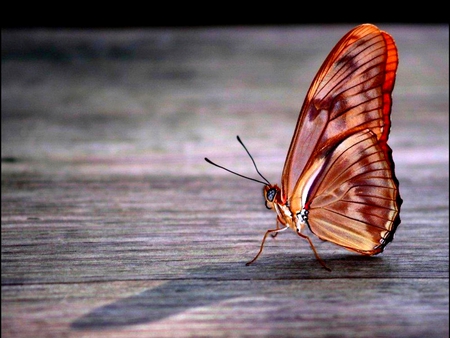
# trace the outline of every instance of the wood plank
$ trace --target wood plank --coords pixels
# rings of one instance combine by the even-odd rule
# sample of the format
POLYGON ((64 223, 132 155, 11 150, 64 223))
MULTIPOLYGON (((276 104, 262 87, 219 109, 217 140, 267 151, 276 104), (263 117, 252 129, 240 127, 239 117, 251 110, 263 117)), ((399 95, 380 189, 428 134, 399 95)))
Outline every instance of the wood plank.
POLYGON ((84 337, 100 335, 104 336, 125 337, 132 335, 136 337, 154 336, 168 337, 279 336, 304 336, 325 337, 331 334, 338 336, 373 337, 401 336, 410 337, 430 336, 443 337, 448 332, 445 323, 449 320, 445 308, 448 304, 443 297, 435 297, 446 286, 446 279, 347 278, 332 280, 332 290, 328 279, 242 280, 238 281, 203 279, 199 278, 164 281, 134 281, 120 282, 10 286, 4 288, 2 310, 8 309, 3 318, 2 333, 11 336, 18 333, 22 336, 62 336, 72 331, 73 336, 84 337), (28 323, 24 328, 21 323, 28 323))

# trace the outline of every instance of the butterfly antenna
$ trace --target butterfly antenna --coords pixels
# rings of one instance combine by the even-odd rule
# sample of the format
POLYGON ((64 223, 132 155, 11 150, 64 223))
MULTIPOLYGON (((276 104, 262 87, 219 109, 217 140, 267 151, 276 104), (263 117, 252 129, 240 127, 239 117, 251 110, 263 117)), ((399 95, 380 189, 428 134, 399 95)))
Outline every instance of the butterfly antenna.
POLYGON ((252 161, 256 171, 263 180, 269 185, 271 185, 269 181, 262 175, 258 169, 256 164, 253 158, 248 150, 238 135, 237 138, 238 141, 243 147, 252 161))
POLYGON ((243 175, 233 171, 229 169, 217 164, 213 162, 207 158, 205 156, 205 161, 215 166, 233 174, 246 179, 250 180, 266 185, 266 183, 256 179, 249 177, 243 175))

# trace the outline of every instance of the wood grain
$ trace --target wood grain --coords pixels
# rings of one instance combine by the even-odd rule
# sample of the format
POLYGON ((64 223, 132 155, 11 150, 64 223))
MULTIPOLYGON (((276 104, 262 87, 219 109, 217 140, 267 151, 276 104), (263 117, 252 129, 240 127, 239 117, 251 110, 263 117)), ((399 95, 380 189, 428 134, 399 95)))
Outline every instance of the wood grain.
POLYGON ((261 186, 227 174, 203 162, 205 156, 246 175, 255 175, 250 161, 234 137, 239 133, 270 182, 279 183, 281 170, 303 97, 318 67, 338 39, 351 27, 301 27, 229 28, 103 31, 3 31, 2 38, 2 334, 6 337, 371 337, 449 337, 448 250, 449 235, 448 114, 448 26, 387 26, 400 51, 400 67, 394 92, 393 119, 390 140, 404 204, 401 213, 402 224, 382 255, 365 258, 326 242, 314 241, 318 251, 333 272, 323 270, 307 244, 290 231, 268 241, 259 261, 248 267, 244 264, 256 254, 265 231, 275 226, 275 214, 264 207, 261 186))

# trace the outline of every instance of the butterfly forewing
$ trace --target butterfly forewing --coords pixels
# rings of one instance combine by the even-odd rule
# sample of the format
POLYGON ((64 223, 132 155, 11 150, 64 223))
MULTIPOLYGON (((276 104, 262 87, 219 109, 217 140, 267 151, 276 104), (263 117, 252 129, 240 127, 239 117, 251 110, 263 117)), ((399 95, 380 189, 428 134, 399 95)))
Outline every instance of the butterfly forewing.
POLYGON ((395 45, 391 37, 374 26, 368 24, 359 26, 345 35, 331 52, 320 69, 309 90, 301 110, 293 138, 287 156, 282 177, 282 201, 300 198, 308 177, 315 168, 310 169, 315 160, 323 156, 337 143, 349 136, 361 130, 370 129, 380 142, 380 146, 390 160, 390 149, 383 143, 387 141, 390 125, 391 94, 395 80, 395 74, 398 62, 395 45))

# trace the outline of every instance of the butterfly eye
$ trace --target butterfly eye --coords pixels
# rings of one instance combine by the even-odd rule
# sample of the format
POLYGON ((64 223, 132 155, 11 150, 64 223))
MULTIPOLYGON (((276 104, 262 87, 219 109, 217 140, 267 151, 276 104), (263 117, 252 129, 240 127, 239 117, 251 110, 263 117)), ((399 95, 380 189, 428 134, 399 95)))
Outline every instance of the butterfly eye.
POLYGON ((275 198, 276 192, 277 192, 275 188, 270 188, 267 192, 266 197, 269 202, 273 202, 275 198))
POLYGON ((264 189, 265 205, 267 209, 273 209, 273 206, 276 194, 277 194, 277 188, 266 185, 264 189))

